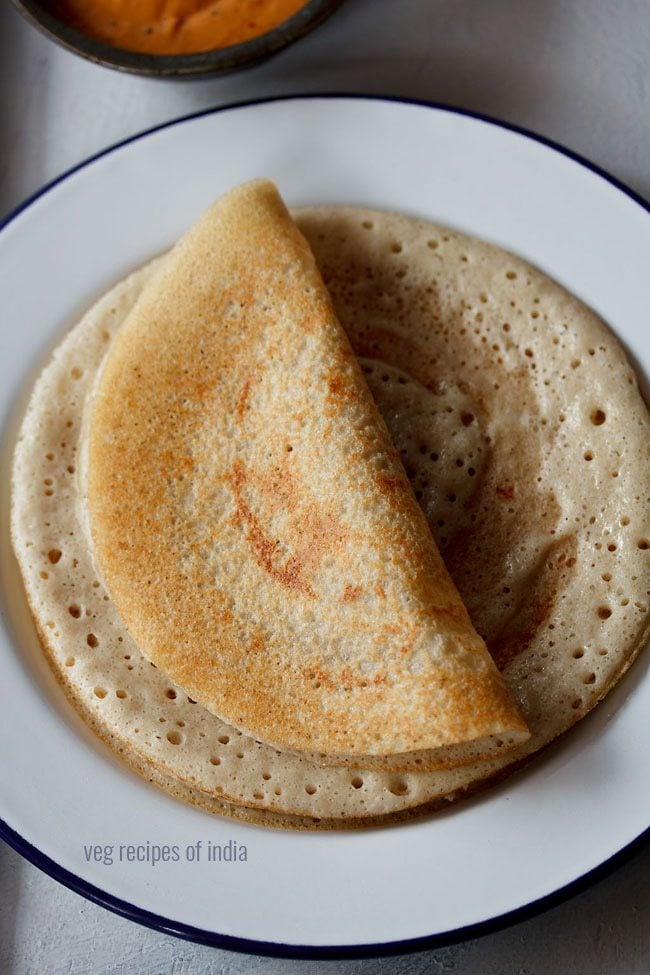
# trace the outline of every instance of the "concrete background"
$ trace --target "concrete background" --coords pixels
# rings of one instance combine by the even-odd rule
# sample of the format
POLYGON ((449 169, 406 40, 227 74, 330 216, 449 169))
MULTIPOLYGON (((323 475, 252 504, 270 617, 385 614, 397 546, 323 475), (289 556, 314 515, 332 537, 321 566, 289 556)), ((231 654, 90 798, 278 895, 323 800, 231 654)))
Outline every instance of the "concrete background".
MULTIPOLYGON (((348 0, 317 32, 262 66, 223 79, 181 82, 140 79, 100 69, 58 49, 29 27, 5 0, 0 7, 0 214, 5 214, 46 181, 103 147, 151 125, 208 107, 268 95, 322 91, 367 92, 425 98, 484 112, 550 137, 593 160, 648 199, 650 193, 650 7, 647 1, 561 0, 348 0)), ((0 843, 0 971, 7 974, 72 975, 79 973, 262 973, 266 975, 335 971, 350 975, 461 973, 468 975, 643 975, 650 972, 650 850, 648 846, 591 888, 536 917, 495 933, 449 947, 390 959, 304 962, 259 958, 193 945, 146 929, 115 916, 69 892, 0 843)))

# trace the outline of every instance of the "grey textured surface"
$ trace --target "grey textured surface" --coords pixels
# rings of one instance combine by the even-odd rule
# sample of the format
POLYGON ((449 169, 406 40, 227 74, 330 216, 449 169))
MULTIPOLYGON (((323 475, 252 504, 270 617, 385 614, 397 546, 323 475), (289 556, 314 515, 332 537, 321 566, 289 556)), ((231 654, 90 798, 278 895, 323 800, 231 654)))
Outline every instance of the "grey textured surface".
MULTIPOLYGON (((359 91, 426 98, 484 112, 527 127, 582 153, 648 198, 650 194, 650 11, 647 0, 625 0, 620 5, 602 0, 482 0, 347 0, 336 14, 312 36, 263 65, 231 77, 195 82, 161 82, 117 74, 92 66, 55 47, 24 23, 6 1, 0 7, 0 213, 6 213, 47 181, 93 152, 144 128, 205 107, 269 95, 316 91, 359 91)), ((257 972, 272 975, 295 972, 396 973, 444 972, 489 975, 538 975, 571 972, 575 975, 643 975, 650 972, 650 851, 648 847, 605 879, 561 905, 510 928, 446 948, 388 959, 341 962, 302 962, 250 957, 186 943, 137 926, 88 902, 42 874, 7 847, 0 845, 0 970, 4 973, 139 973, 191 973, 257 972)))

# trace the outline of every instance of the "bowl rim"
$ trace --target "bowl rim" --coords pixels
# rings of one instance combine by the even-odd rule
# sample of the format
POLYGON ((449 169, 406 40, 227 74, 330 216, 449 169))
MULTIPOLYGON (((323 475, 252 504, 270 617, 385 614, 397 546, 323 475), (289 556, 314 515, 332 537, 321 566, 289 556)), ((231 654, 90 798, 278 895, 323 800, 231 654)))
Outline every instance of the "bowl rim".
POLYGON ((45 3, 35 0, 12 0, 15 7, 31 24, 52 40, 73 53, 99 65, 143 76, 166 78, 181 77, 194 77, 226 73, 257 63, 295 42, 323 22, 344 0, 308 0, 300 9, 267 32, 237 44, 189 54, 153 54, 123 49, 96 40, 68 25, 53 14, 45 3))

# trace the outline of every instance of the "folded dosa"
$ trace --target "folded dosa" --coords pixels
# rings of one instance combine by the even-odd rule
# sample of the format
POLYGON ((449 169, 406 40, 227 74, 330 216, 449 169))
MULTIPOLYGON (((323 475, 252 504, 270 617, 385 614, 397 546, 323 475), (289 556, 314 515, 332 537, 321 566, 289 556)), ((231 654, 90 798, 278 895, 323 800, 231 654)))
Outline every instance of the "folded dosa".
POLYGON ((109 350, 92 398, 87 437, 87 514, 100 574, 123 622, 143 653, 194 699, 243 732, 280 748, 366 763, 397 755, 424 768, 443 767, 493 753, 528 737, 527 729, 450 579, 307 246, 271 183, 260 181, 234 190, 217 202, 179 242, 145 290, 109 350))
POLYGON ((64 337, 37 381, 22 425, 13 467, 12 538, 44 650, 67 696, 100 737, 147 780, 207 811, 271 825, 303 829, 383 823, 467 794, 513 768, 577 721, 609 691, 643 646, 648 634, 648 414, 626 356, 609 329, 586 307, 545 275, 508 252, 444 227, 398 214, 349 208, 314 208, 294 215, 310 243, 341 320, 362 358, 363 368, 429 522, 477 626, 485 636, 533 733, 528 742, 494 759, 442 771, 400 773, 320 766, 295 753, 277 750, 245 736, 196 703, 144 658, 124 627, 97 575, 83 518, 82 415, 108 347, 163 258, 120 281, 64 337), (584 468, 565 462, 569 450, 584 468))

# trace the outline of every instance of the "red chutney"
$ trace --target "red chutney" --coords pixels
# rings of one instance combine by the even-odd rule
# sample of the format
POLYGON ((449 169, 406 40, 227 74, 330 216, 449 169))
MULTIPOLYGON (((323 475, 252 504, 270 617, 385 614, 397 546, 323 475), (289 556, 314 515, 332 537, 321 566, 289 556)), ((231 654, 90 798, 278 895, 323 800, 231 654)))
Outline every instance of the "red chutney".
POLYGON ((63 21, 91 38, 122 49, 154 54, 188 54, 229 46, 266 33, 305 6, 307 0, 52 0, 51 10, 63 21))

